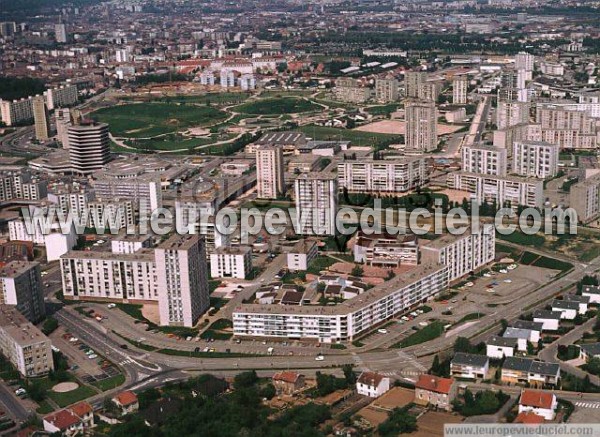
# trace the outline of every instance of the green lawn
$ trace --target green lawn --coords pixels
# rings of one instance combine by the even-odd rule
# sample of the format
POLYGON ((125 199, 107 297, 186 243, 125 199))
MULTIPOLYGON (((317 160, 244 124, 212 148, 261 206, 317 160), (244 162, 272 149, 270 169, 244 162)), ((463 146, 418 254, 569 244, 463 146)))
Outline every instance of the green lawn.
POLYGON ((126 104, 100 109, 92 114, 93 118, 109 124, 111 133, 116 137, 147 138, 170 133, 185 129, 192 126, 205 126, 219 123, 228 117, 226 113, 210 106, 202 106, 171 103, 141 103, 137 104, 126 104))
POLYGON ((399 143, 404 143, 403 135, 396 135, 365 132, 356 130, 310 125, 300 126, 297 130, 304 132, 307 136, 316 140, 329 140, 350 141, 354 144, 360 146, 374 146, 379 150, 383 149, 390 144, 399 143))
POLYGON ((439 337, 443 334, 444 330, 444 324, 439 321, 434 321, 427 326, 421 329, 398 343, 395 344, 391 347, 396 348, 403 348, 423 343, 434 339, 439 337))
POLYGON ((249 94, 238 92, 224 92, 222 93, 210 93, 203 95, 193 96, 195 95, 182 95, 171 97, 166 97, 156 100, 165 103, 195 103, 199 104, 222 105, 241 103, 249 97, 249 94))
POLYGON ((504 235, 497 233, 497 237, 501 240, 504 240, 516 244, 528 246, 540 247, 544 244, 546 240, 544 236, 537 234, 532 235, 528 235, 518 231, 508 235, 504 235))
POLYGON ((51 404, 46 400, 44 400, 38 403, 39 407, 35 410, 38 414, 45 415, 50 413, 55 410, 54 409, 51 404))
POLYGON ((280 114, 288 114, 310 112, 322 110, 322 107, 306 100, 292 97, 282 97, 280 98, 272 98, 245 103, 239 106, 232 108, 233 111, 245 114, 259 115, 280 114))
POLYGON ((47 396, 53 400, 58 406, 62 408, 85 399, 94 395, 97 394, 96 391, 89 387, 90 386, 80 385, 77 389, 70 392, 64 393, 57 393, 50 390, 47 392, 47 396))
POLYGON ((92 384, 93 385, 103 391, 103 392, 109 390, 116 388, 123 384, 125 381, 125 376, 122 374, 118 374, 118 375, 104 379, 104 380, 97 381, 92 384))
POLYGON ((483 317, 485 316, 485 314, 480 312, 481 313, 472 313, 468 314, 461 319, 455 324, 457 325, 469 321, 478 320, 483 317))
POLYGON ((339 261, 332 258, 325 256, 319 256, 313 260, 306 272, 318 275, 322 270, 326 270, 329 267, 339 261))
POLYGON ((125 144, 141 151, 156 151, 189 150, 197 147, 211 144, 220 141, 226 141, 232 138, 231 135, 226 135, 219 138, 190 138, 175 134, 168 135, 149 139, 135 139, 127 140, 125 144))
POLYGON ((392 104, 383 105, 379 106, 375 106, 366 108, 367 112, 373 115, 381 115, 388 116, 392 113, 396 111, 397 111, 400 106, 399 104, 394 103, 392 104))

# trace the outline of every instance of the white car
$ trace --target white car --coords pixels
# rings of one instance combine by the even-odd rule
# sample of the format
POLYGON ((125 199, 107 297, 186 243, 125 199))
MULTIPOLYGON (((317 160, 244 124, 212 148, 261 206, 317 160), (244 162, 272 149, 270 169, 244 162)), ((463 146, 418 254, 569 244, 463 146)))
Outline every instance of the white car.
POLYGON ((69 339, 69 343, 70 342, 74 343, 78 341, 78 338, 76 337, 72 337, 69 339))
POLYGON ((406 322, 410 320, 407 316, 403 316, 402 315, 401 320, 406 322))
POLYGON ((324 356, 322 355, 318 355, 317 357, 316 355, 315 361, 324 361, 324 356))
POLYGON ((504 274, 508 273, 508 270, 504 269, 500 269, 499 272, 504 274))
POLYGON ((90 354, 92 355, 88 355, 88 359, 94 359, 98 357, 98 355, 94 354, 90 354))
POLYGON ((517 268, 518 267, 517 264, 512 264, 508 266, 507 269, 509 270, 513 270, 517 268))
POLYGON ((428 323, 424 321, 422 322, 420 322, 419 325, 423 327, 428 326, 428 323))
POLYGON ((26 390, 22 388, 17 388, 19 389, 15 390, 15 394, 18 396, 19 396, 26 393, 26 390))
POLYGON ((511 279, 507 279, 502 282, 506 283, 512 283, 512 280, 511 279))
POLYGON ((465 284, 463 284, 467 287, 473 287, 474 285, 474 283, 472 282, 468 282, 465 284))
POLYGON ((107 308, 110 309, 116 308, 117 305, 113 303, 109 303, 108 305, 107 303, 107 308))
POLYGON ((378 329, 377 332, 381 334, 387 334, 388 332, 387 330, 382 328, 383 329, 378 329))
POLYGON ((489 273, 484 273, 483 276, 487 278, 491 278, 489 277, 493 276, 489 273))

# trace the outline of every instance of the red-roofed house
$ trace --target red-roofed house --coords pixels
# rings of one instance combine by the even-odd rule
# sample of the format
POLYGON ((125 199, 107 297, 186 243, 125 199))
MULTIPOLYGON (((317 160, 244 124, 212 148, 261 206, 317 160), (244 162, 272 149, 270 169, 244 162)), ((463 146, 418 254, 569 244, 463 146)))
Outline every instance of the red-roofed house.
POLYGON ((278 394, 282 394, 291 395, 300 390, 304 387, 305 383, 304 376, 296 372, 288 371, 283 371, 275 374, 272 379, 274 385, 278 394))
POLYGON ((112 402, 121 410, 122 415, 124 415, 138 411, 139 407, 139 403, 138 398, 134 392, 128 390, 120 393, 112 398, 112 402))
POLYGON ((67 436, 75 435, 94 426, 93 411, 91 405, 86 402, 80 402, 72 406, 46 416, 43 420, 44 430, 50 433, 60 432, 67 436))
POLYGON ((557 398, 553 393, 545 391, 526 389, 522 391, 519 403, 519 413, 528 412, 532 412, 540 416, 549 421, 554 419, 557 406, 557 398))
POLYGON ((372 372, 362 372, 358 379, 356 385, 358 395, 359 394, 371 397, 378 397, 390 390, 390 379, 382 375, 372 372))
POLYGON ((419 376, 419 378, 415 385, 415 403, 421 405, 431 405, 443 410, 450 411, 452 408, 452 402, 456 394, 456 388, 454 384, 454 380, 450 378, 442 378, 432 375, 424 374, 419 376))
POLYGON ((544 423, 545 421, 544 417, 530 411, 526 411, 517 415, 515 419, 514 423, 528 424, 533 425, 538 425, 544 423))

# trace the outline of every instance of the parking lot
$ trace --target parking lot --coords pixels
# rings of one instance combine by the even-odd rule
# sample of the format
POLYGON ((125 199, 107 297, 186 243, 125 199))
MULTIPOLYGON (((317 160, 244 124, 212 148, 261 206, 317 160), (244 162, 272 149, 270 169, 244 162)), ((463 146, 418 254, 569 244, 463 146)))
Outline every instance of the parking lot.
POLYGON ((61 327, 50 335, 54 347, 58 348, 68 359, 71 372, 75 374, 79 379, 88 384, 103 380, 121 374, 117 366, 103 356, 110 352, 108 351, 95 351, 83 342, 61 327))

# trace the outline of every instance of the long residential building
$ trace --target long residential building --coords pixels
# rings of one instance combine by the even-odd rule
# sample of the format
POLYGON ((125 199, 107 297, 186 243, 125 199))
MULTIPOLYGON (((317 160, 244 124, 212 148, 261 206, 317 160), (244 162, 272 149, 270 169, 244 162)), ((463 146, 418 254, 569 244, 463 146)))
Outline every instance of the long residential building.
POLYGON ((467 275, 471 272, 480 268, 493 261, 495 257, 495 230, 493 224, 479 224, 477 227, 466 229, 462 235, 454 235, 448 234, 420 246, 422 262, 426 263, 431 262, 442 264, 448 266, 448 280, 451 282, 467 275))
POLYGON ((181 326, 193 326, 202 313, 209 307, 208 288, 208 275, 203 241, 196 235, 178 236, 174 235, 153 249, 143 248, 133 253, 122 253, 91 251, 71 251, 61 257, 61 269, 64 295, 66 299, 117 302, 159 302, 160 325, 181 326))
POLYGON ((162 196, 160 176, 151 174, 144 174, 132 177, 121 178, 113 175, 103 174, 97 177, 92 183, 96 197, 106 199, 115 198, 130 199, 134 204, 136 210, 150 212, 162 207, 162 196))
POLYGON ((359 263, 365 263, 369 265, 388 267, 397 267, 401 265, 416 265, 419 261, 419 250, 417 237, 414 235, 392 235, 384 233, 366 234, 359 230, 356 236, 356 241, 353 248, 354 262, 359 263))
POLYGON ((66 107, 74 105, 78 102, 78 91, 76 85, 67 85, 60 87, 49 89, 44 93, 46 98, 47 105, 49 110, 53 110, 59 108, 66 107))
POLYGON ((462 170, 465 172, 498 176, 506 176, 507 172, 507 149, 485 146, 465 146, 462 150, 462 170))
POLYGON ((374 193, 387 193, 391 194, 402 193, 418 188, 428 180, 428 172, 425 158, 420 157, 389 160, 374 160, 346 161, 338 163, 337 173, 339 188, 345 189, 349 192, 374 193))
POLYGON ((38 179, 33 177, 27 168, 19 166, 4 166, 0 168, 0 202, 15 200, 30 200, 35 201, 43 199, 47 194, 47 183, 38 179))
POLYGON ((24 378, 36 377, 45 375, 54 370, 54 366, 50 339, 45 335, 34 325, 30 322, 12 305, 0 305, 0 351, 15 367, 24 378))
POLYGON ((346 342, 351 341, 359 335, 401 313, 423 302, 446 289, 448 285, 448 275, 446 266, 427 264, 415 268, 338 305, 330 306, 278 305, 243 304, 233 310, 233 325, 234 335, 242 337, 271 337, 293 339, 310 339, 325 343, 346 342))
POLYGON ((463 172, 455 172, 448 175, 448 186, 453 189, 465 191, 472 194, 472 197, 481 203, 486 202, 489 204, 495 203, 499 208, 508 205, 515 209, 519 205, 537 208, 541 208, 544 202, 543 191, 543 180, 512 176, 498 177, 500 176, 485 175, 463 172))
POLYGON ((530 104, 525 102, 509 101, 500 100, 496 109, 496 124, 498 129, 504 129, 521 124, 525 124, 529 122, 529 118, 530 104))
POLYGON ((554 177, 558 172, 559 148, 557 145, 543 142, 515 141, 513 147, 513 159, 512 172, 525 177, 531 177, 544 179, 554 177))
POLYGON ((34 120, 33 105, 33 97, 30 97, 12 101, 0 99, 0 111, 2 118, 2 122, 7 126, 11 126, 29 123, 34 120))

